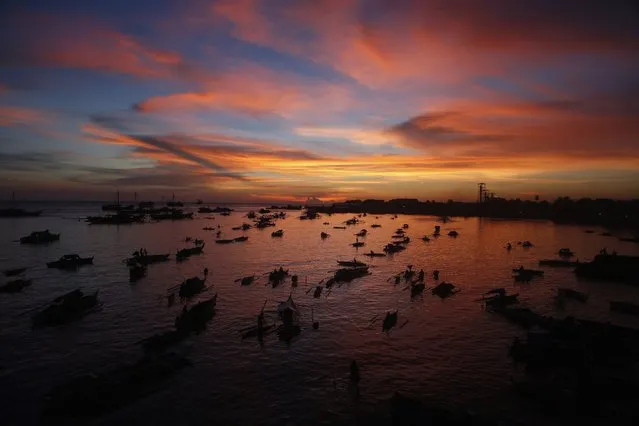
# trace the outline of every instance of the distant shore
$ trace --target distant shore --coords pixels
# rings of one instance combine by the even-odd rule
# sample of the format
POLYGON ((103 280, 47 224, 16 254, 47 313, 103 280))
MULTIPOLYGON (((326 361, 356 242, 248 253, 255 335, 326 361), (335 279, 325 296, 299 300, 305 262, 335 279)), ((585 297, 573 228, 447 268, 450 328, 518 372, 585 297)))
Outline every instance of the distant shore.
POLYGON ((373 200, 351 200, 346 202, 329 205, 308 207, 320 213, 415 214, 441 216, 476 217, 515 219, 549 220, 558 223, 569 223, 585 225, 601 226, 609 228, 624 228, 639 233, 639 200, 631 200, 585 199, 573 200, 566 197, 557 199, 553 202, 497 199, 493 199, 480 203, 458 202, 454 201, 442 202, 429 201, 423 202, 415 199, 373 200))

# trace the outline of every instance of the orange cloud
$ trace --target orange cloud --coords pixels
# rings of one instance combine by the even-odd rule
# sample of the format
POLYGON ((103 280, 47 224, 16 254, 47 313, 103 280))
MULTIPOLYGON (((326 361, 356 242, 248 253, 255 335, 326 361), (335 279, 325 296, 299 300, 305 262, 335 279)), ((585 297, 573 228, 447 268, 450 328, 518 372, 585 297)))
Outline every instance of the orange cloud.
POLYGON ((45 121, 47 119, 47 115, 40 111, 28 108, 5 106, 0 106, 0 127, 5 127, 17 125, 22 125, 38 123, 45 121))

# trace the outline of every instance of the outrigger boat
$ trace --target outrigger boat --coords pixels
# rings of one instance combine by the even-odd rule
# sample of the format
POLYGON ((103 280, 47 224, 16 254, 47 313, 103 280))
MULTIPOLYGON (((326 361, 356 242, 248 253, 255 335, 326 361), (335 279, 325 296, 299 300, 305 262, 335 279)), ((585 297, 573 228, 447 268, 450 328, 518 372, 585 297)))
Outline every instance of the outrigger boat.
POLYGON ((52 326, 64 324, 83 317, 98 306, 98 290, 90 295, 85 295, 79 288, 56 298, 48 307, 34 315, 32 319, 34 327, 52 326))
POLYGON ((47 244, 56 241, 60 240, 60 234, 54 234, 48 230, 32 232, 29 236, 21 237, 19 242, 22 244, 47 244))
POLYGON ((93 264, 94 257, 83 258, 76 254, 70 254, 62 256, 58 261, 47 262, 47 268, 70 269, 76 269, 83 265, 93 264))

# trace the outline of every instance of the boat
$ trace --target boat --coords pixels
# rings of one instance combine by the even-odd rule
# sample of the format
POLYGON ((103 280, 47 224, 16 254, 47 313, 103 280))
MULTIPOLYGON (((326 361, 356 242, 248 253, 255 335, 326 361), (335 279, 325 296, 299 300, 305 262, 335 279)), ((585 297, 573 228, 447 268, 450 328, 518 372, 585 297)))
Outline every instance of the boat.
POLYGON ((179 201, 175 201, 175 194, 173 194, 172 197, 171 201, 169 201, 165 204, 169 207, 183 207, 184 205, 183 203, 179 201))
POLYGON ((397 241, 393 243, 395 244, 408 244, 410 242, 410 238, 406 236, 401 241, 397 241))
POLYGON ((345 268, 339 269, 334 273, 334 277, 335 282, 349 282, 357 278, 365 276, 369 274, 369 266, 360 266, 355 268, 345 268))
POLYGON ((345 225, 354 225, 360 222, 358 218, 354 217, 350 219, 349 219, 343 223, 347 224, 345 225))
POLYGON ((212 319, 215 313, 215 309, 217 298, 217 292, 215 295, 208 299, 198 303, 189 309, 185 306, 182 312, 175 320, 175 327, 177 331, 182 333, 201 332, 206 327, 206 323, 212 319))
POLYGON ((4 275, 8 277, 11 276, 13 276, 21 274, 27 270, 26 266, 21 268, 17 268, 7 269, 3 271, 4 275))
POLYGON ((138 209, 142 210, 147 209, 151 209, 154 207, 155 203, 151 201, 144 201, 138 203, 138 209))
POLYGON ((340 266, 351 267, 364 267, 368 265, 364 262, 358 261, 354 259, 355 260, 349 261, 337 261, 337 262, 340 266))
POLYGON ((629 284, 639 285, 637 278, 639 275, 639 256, 632 256, 612 254, 602 254, 595 256, 592 262, 582 262, 577 265, 574 272, 578 277, 589 278, 587 279, 625 282, 629 284))
POLYGON ((372 251, 368 253, 364 253, 365 256, 372 257, 386 257, 386 254, 384 253, 377 253, 373 251, 372 251))
POLYGON ((42 210, 32 211, 28 211, 23 209, 15 208, 5 208, 0 210, 0 217, 5 218, 10 218, 33 217, 37 217, 42 214, 42 210))
POLYGON ((241 237, 237 237, 232 240, 234 242, 242 242, 247 241, 249 237, 247 236, 239 236, 241 237))
POLYGON ((21 237, 19 242, 22 244, 45 244, 60 240, 60 234, 54 234, 48 230, 32 232, 29 236, 21 237))
POLYGON ((141 341, 145 353, 158 353, 180 342, 186 338, 188 334, 174 330, 169 330, 169 331, 158 333, 141 341))
POLYGON ((68 383, 54 388, 45 398, 42 413, 44 423, 71 424, 86 424, 91 419, 101 416, 133 402, 161 389, 161 385, 181 369, 191 365, 187 358, 171 353, 144 357, 138 362, 100 373, 93 373, 88 375, 77 377, 68 383))
POLYGON ((128 266, 132 266, 138 264, 143 266, 151 264, 163 262, 168 261, 170 254, 148 254, 142 255, 137 251, 133 253, 133 257, 126 259, 125 261, 128 266))
POLYGON ((251 219, 255 219, 256 217, 256 213, 253 211, 249 211, 248 215, 247 213, 247 218, 251 219))
POLYGON ((272 232, 271 236, 274 237, 283 237, 283 235, 284 231, 282 230, 277 230, 279 231, 272 232))
POLYGON ((527 248, 533 247, 533 245, 530 241, 526 240, 527 241, 523 241, 521 244, 522 247, 527 248))
POLYGON ((396 239, 401 239, 405 238, 404 234, 395 234, 390 237, 396 239))
POLYGON ((621 301, 610 301, 610 310, 613 311, 625 314, 634 315, 639 315, 639 305, 627 302, 621 301))
POLYGON ((272 285, 273 288, 280 284, 289 274, 289 270, 285 270, 281 267, 278 269, 274 269, 273 271, 269 272, 269 281, 272 285))
POLYGON ((137 264, 131 264, 133 265, 129 265, 129 281, 133 283, 138 281, 144 277, 145 277, 148 269, 145 265, 137 264))
POLYGON ((421 293, 425 288, 425 283, 421 282, 417 282, 419 283, 411 284, 410 291, 411 289, 411 297, 413 297, 421 293))
POLYGON ((76 254, 69 254, 62 256, 58 261, 47 262, 47 268, 70 269, 75 269, 83 265, 93 264, 94 257, 83 258, 76 254))
POLYGON ((529 275, 540 276, 544 274, 544 271, 540 270, 526 269, 522 266, 518 267, 520 268, 516 268, 512 269, 512 272, 515 273, 522 275, 529 275))
POLYGON ((293 300, 291 294, 286 301, 278 304, 277 309, 278 316, 282 323, 276 330, 279 338, 285 341, 289 341, 300 333, 301 329, 299 325, 299 312, 293 300))
POLYGON ((321 239, 325 239, 329 237, 329 234, 324 232, 320 232, 322 233, 320 235, 321 239))
POLYGON ((223 212, 219 214, 222 216, 230 216, 231 213, 229 212, 223 212))
POLYGON ((98 306, 98 291, 86 296, 80 289, 76 289, 53 300, 52 303, 43 310, 39 312, 32 317, 33 327, 39 327, 60 325, 82 318, 98 306))
POLYGON ((136 223, 140 223, 144 222, 145 216, 143 215, 138 215, 121 212, 113 215, 97 216, 88 216, 85 220, 91 225, 126 225, 136 223))
POLYGON ((424 235, 421 239, 426 242, 429 242, 430 240, 430 238, 429 237, 425 235, 425 237, 424 235))
POLYGON ((179 286, 179 290, 178 294, 181 299, 184 299, 192 297, 200 293, 206 289, 205 283, 208 275, 208 269, 204 269, 204 278, 194 277, 189 278, 183 281, 179 286))
POLYGON ((452 230, 448 232, 448 236, 452 237, 456 237, 460 234, 457 231, 453 230, 452 230))
POLYGON ((362 230, 355 234, 354 235, 358 237, 365 237, 367 235, 367 231, 366 229, 362 229, 362 230))
POLYGON ((379 228, 382 226, 379 224, 373 224, 372 223, 371 228, 379 228))
POLYGON ((32 281, 31 279, 19 279, 10 281, 0 287, 0 293, 14 293, 21 292, 25 288, 31 285, 32 281))
POLYGON ((103 211, 113 211, 117 212, 124 211, 130 211, 134 209, 134 206, 132 205, 125 206, 120 203, 119 191, 117 192, 116 193, 116 201, 115 203, 102 205, 101 207, 103 211))
POLYGON ((459 291, 452 283, 442 282, 432 289, 432 294, 436 295, 443 299, 451 296, 459 292, 459 291))
POLYGON ((409 227, 409 225, 407 224, 403 224, 402 228, 404 229, 408 229, 409 227))
POLYGON ((262 208, 257 212, 260 214, 267 214, 271 213, 271 210, 270 210, 266 208, 262 208))
POLYGON ((333 229, 346 229, 346 227, 344 226, 333 226, 333 229))
POLYGON ((243 277, 240 281, 241 281, 241 285, 244 286, 252 284, 255 280, 256 276, 254 275, 250 276, 243 277))
POLYGON ((588 301, 589 295, 585 293, 572 289, 568 288, 557 288, 557 298, 571 298, 578 301, 584 303, 588 301))
POLYGON ((198 213, 214 213, 214 210, 209 207, 203 206, 198 208, 198 213))
POLYGON ((572 261, 561 259, 544 259, 539 261, 539 265, 541 266, 560 267, 574 267, 578 265, 579 265, 579 261, 572 261))
POLYGON ((203 245, 196 246, 189 248, 185 248, 177 251, 176 256, 176 260, 180 261, 185 259, 193 255, 200 254, 203 252, 203 248, 205 247, 205 244, 201 244, 203 245))
POLYGON ((482 300, 488 308, 496 308, 503 307, 518 303, 518 299, 519 293, 514 294, 510 295, 506 295, 504 291, 504 293, 497 293, 490 297, 482 299, 482 300))
POLYGON ((383 251, 387 253, 394 253, 405 250, 406 248, 403 246, 396 244, 394 244, 390 243, 392 244, 388 244, 384 247, 383 251))
POLYGON ((558 255, 561 257, 570 257, 574 256, 574 253, 568 248, 562 248, 558 251, 558 255))
POLYGON ((382 330, 386 332, 393 328, 397 323, 398 317, 398 312, 397 310, 393 312, 387 312, 383 321, 382 328, 382 330))
POLYGON ((217 244, 229 244, 234 242, 234 239, 218 239, 214 242, 217 244))

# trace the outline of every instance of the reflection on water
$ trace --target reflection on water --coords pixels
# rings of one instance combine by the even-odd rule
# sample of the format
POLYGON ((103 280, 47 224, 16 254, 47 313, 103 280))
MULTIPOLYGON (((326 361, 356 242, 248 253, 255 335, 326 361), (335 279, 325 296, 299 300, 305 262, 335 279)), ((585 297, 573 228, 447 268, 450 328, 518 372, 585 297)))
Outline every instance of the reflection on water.
MULTIPOLYGON (((86 204, 46 210, 41 218, 0 220, 0 270, 28 265, 33 284, 17 295, 0 295, 0 395, 9 424, 35 423, 42 397, 51 387, 79 374, 108 369, 137 359, 141 353, 140 340, 171 328, 182 305, 166 308, 166 290, 208 268, 211 292, 218 292, 217 313, 207 330, 177 346, 195 364, 167 383, 163 390, 100 419, 97 424, 169 423, 184 424, 305 424, 345 422, 352 417, 374 418, 381 405, 398 388, 438 401, 507 413, 530 409, 509 395, 507 386, 515 373, 507 355, 507 345, 523 331, 483 311, 475 299, 491 288, 502 287, 520 295, 520 302, 543 314, 590 318, 637 326, 632 317, 609 313, 608 300, 639 300, 638 289, 617 284, 578 282, 569 268, 546 269, 545 276, 527 283, 512 283, 511 269, 519 266, 536 267, 538 259, 553 258, 561 247, 570 247, 582 261, 592 258, 603 247, 627 254, 639 254, 637 245, 601 235, 601 228, 586 234, 583 227, 560 226, 547 223, 460 219, 442 225, 431 217, 365 217, 362 224, 335 229, 351 216, 341 215, 301 221, 296 211, 273 228, 232 231, 245 221, 249 206, 237 207, 232 216, 128 226, 89 226, 76 218, 97 213, 100 207, 86 204), (78 322, 57 328, 31 330, 30 311, 77 287, 98 292, 103 308, 78 322), (291 294, 301 313, 302 332, 288 344, 269 334, 261 346, 256 338, 242 340, 240 331, 255 324, 256 315, 264 304, 267 317, 274 317, 277 304, 291 294), (440 280, 450 281, 463 291, 443 300, 426 291, 413 298, 403 282, 397 285, 390 278, 410 265, 426 271, 426 287, 433 287, 432 270, 440 270, 440 280), (371 264, 371 275, 325 290, 317 299, 309 289, 333 274, 339 261, 355 258, 371 264), (122 260, 143 246, 150 253, 171 253, 172 261, 149 266, 147 276, 130 285, 128 270, 122 260), (234 281, 247 275, 260 275, 280 266, 299 276, 299 287, 293 288, 289 281, 273 289, 263 277, 245 287, 234 281), (371 250, 379 252, 404 222, 411 240, 405 251, 386 257, 358 256, 371 250), (95 257, 94 264, 73 272, 47 269, 45 263, 69 253, 95 257), (591 294, 587 304, 567 303, 561 312, 552 299, 558 286, 576 288, 591 294), (24 246, 12 241, 33 231, 47 229, 61 233, 61 240, 46 246, 24 246), (205 252, 176 264, 175 251, 190 245, 183 240, 187 236, 206 240, 205 252), (398 325, 385 334, 375 317, 398 309, 398 325), (221 238, 250 237, 244 242, 225 245, 214 244, 215 231, 202 231, 202 227, 222 227, 221 238), (360 369, 359 399, 351 389, 349 378, 351 361, 356 359, 360 369), (504 250, 505 243, 531 239, 535 247, 504 250), (443 236, 425 242, 418 239, 440 224, 443 236), (369 230, 359 251, 351 245, 362 228, 369 230), (272 230, 284 229, 282 238, 272 238, 272 230), (451 229, 460 233, 456 239, 446 235, 451 229), (310 312, 320 327, 313 331, 310 312), (320 239, 321 231, 331 235, 320 239)), ((524 416, 534 424, 535 414, 524 416)))

